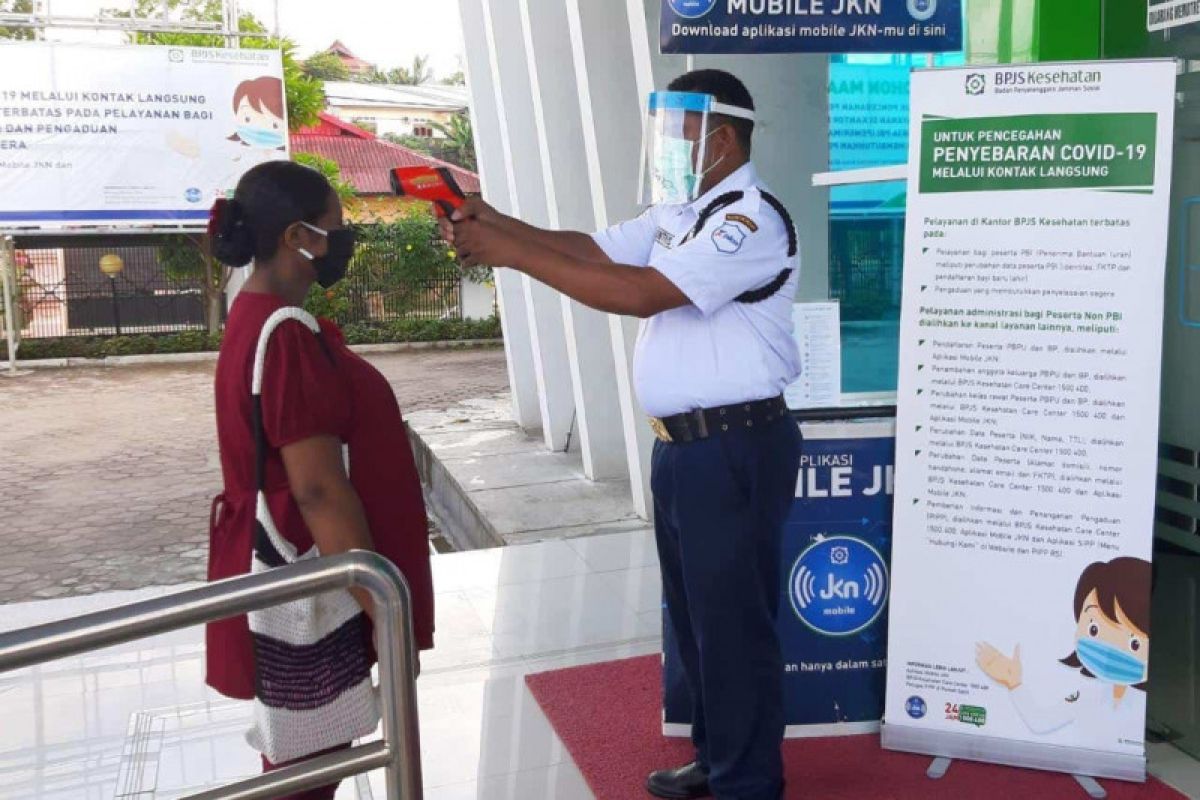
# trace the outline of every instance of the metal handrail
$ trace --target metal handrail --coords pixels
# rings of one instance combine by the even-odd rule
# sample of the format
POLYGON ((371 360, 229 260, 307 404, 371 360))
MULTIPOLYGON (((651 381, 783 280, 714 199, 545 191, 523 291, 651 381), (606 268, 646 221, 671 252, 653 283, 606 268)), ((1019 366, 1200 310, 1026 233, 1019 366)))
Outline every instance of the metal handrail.
POLYGON ((388 800, 422 800, 422 787, 415 679, 416 659, 409 587, 395 565, 378 554, 357 551, 215 582, 199 588, 0 635, 0 673, 254 611, 330 591, 361 587, 374 598, 377 623, 375 630, 379 662, 383 740, 318 757, 219 788, 189 796, 188 800, 263 800, 324 785, 375 769, 385 769, 388 800))

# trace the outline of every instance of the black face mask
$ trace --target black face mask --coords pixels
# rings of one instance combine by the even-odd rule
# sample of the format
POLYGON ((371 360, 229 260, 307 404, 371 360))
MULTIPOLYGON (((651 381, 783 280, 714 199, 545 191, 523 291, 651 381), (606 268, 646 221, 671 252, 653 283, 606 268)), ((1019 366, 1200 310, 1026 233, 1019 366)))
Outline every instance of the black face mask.
POLYGON ((356 235, 353 229, 343 228, 327 231, 305 222, 301 222, 304 226, 326 237, 328 245, 326 254, 320 257, 315 257, 305 249, 298 250, 312 261, 317 274, 317 282, 322 288, 329 289, 344 278, 355 250, 356 235))

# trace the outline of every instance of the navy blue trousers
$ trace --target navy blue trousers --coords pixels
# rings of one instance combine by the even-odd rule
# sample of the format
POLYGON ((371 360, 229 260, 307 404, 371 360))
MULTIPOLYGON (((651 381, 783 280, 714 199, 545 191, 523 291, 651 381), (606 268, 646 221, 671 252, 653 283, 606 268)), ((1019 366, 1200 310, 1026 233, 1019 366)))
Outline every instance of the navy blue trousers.
POLYGON ((694 742, 698 762, 707 769, 712 790, 718 800, 778 800, 783 788, 781 747, 784 731, 781 652, 775 626, 781 588, 781 535, 794 497, 802 440, 796 423, 787 416, 773 424, 745 431, 733 431, 688 444, 656 443, 651 464, 656 517, 656 534, 668 620, 673 629, 692 701, 694 742))

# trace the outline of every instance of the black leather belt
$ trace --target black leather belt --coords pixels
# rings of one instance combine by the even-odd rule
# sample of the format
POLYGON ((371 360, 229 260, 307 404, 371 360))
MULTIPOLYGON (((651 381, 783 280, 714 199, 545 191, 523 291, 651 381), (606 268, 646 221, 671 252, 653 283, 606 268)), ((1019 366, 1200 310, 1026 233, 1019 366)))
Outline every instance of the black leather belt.
POLYGON ((740 430, 751 430, 756 427, 765 426, 788 414, 789 410, 783 396, 770 399, 695 411, 664 418, 650 418, 650 424, 656 435, 661 441, 671 443, 684 443, 705 439, 718 434, 740 430))

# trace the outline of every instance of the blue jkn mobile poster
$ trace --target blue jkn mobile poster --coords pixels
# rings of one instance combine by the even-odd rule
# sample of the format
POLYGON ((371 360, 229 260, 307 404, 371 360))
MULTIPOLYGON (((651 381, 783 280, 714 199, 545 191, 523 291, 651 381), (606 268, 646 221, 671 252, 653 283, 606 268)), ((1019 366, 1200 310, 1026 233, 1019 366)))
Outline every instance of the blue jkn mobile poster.
POLYGON ((662 0, 660 42, 663 54, 741 54, 812 52, 829 53, 932 53, 960 50, 963 43, 962 0, 662 0))
MULTIPOLYGON (((874 729, 883 713, 887 643, 887 604, 890 581, 895 441, 893 421, 810 423, 802 425, 805 440, 795 502, 783 535, 778 629, 783 650, 785 716, 789 737, 859 733, 874 729)), ((690 729, 690 700, 669 624, 664 624, 664 731, 669 735, 687 735, 690 729)))

